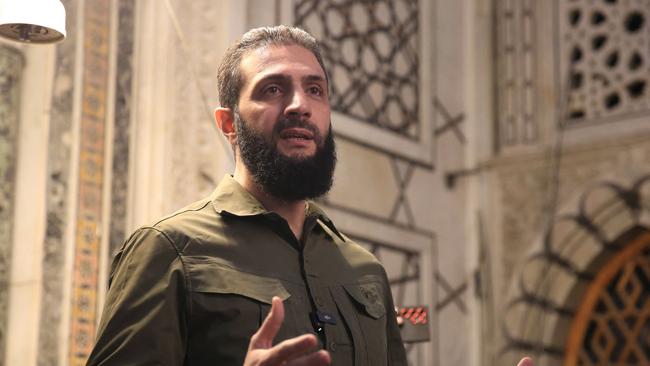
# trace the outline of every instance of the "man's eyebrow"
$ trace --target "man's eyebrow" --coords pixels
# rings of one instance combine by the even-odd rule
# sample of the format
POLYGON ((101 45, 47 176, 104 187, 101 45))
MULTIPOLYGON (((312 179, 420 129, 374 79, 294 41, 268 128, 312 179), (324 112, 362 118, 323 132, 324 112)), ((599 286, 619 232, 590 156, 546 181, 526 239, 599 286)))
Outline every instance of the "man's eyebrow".
POLYGON ((277 73, 279 74, 270 74, 263 77, 256 82, 257 86, 258 85, 265 82, 272 81, 286 81, 290 79, 287 75, 281 74, 277 73))
MULTIPOLYGON (((264 82, 273 81, 287 81, 291 78, 287 75, 279 73, 270 74, 263 77, 256 82, 257 85, 264 82)), ((302 77, 303 82, 321 82, 327 80, 323 76, 316 74, 311 74, 302 77)))
POLYGON ((327 80, 322 76, 317 74, 313 74, 311 75, 307 75, 302 78, 303 81, 310 82, 323 82, 327 80))

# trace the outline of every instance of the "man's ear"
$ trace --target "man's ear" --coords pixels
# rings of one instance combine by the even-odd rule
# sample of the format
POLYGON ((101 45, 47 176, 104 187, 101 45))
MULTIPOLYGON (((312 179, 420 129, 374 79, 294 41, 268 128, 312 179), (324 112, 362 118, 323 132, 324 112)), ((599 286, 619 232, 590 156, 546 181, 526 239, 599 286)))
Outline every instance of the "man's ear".
POLYGON ((234 114, 233 110, 229 108, 220 107, 215 109, 214 113, 215 121, 218 127, 227 138, 231 144, 235 143, 236 139, 236 135, 234 119, 234 114))

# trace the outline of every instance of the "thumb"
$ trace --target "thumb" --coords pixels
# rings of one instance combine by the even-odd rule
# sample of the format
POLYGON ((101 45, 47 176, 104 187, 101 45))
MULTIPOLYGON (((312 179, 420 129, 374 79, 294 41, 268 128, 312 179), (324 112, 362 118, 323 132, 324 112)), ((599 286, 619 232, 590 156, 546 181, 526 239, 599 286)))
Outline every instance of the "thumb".
POLYGON ((524 357, 518 364, 517 366, 533 366, 533 362, 531 358, 528 357, 524 357))
POLYGON ((273 297, 271 310, 258 330, 251 338, 250 349, 267 348, 271 348, 273 340, 278 332, 284 320, 284 306, 282 300, 278 297, 273 297))

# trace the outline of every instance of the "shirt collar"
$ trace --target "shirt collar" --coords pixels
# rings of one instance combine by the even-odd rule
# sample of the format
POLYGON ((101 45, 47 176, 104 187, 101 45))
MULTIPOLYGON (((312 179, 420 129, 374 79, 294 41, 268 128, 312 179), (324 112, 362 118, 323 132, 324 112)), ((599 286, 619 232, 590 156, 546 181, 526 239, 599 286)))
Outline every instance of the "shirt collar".
POLYGON ((256 198, 245 189, 230 175, 226 175, 221 181, 213 193, 211 199, 212 204, 217 213, 221 214, 225 213, 237 216, 250 216, 263 214, 268 212, 256 198))
POLYGON ((345 237, 341 234, 335 226, 333 222, 317 204, 311 201, 307 201, 306 217, 316 217, 320 222, 326 226, 344 242, 346 241, 345 237))
MULTIPOLYGON (((257 199, 244 188, 230 175, 225 175, 211 196, 212 205, 216 212, 222 215, 225 213, 230 215, 239 216, 252 216, 270 213, 257 199)), ((318 205, 311 201, 307 201, 306 216, 316 218, 338 236, 341 240, 346 241, 343 235, 337 230, 332 221, 318 205)))

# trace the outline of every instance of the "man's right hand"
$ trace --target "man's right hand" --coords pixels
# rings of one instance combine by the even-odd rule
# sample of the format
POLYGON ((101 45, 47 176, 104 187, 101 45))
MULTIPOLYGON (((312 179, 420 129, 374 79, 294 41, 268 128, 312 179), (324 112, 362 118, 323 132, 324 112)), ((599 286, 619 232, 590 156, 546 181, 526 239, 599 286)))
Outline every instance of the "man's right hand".
POLYGON ((286 340, 274 346, 272 343, 284 320, 284 307, 281 299, 275 296, 272 300, 272 306, 270 311, 263 323, 256 333, 252 336, 244 364, 244 366, 325 366, 330 364, 331 358, 327 351, 321 350, 314 352, 318 344, 316 337, 311 334, 306 334, 301 336, 286 340))

